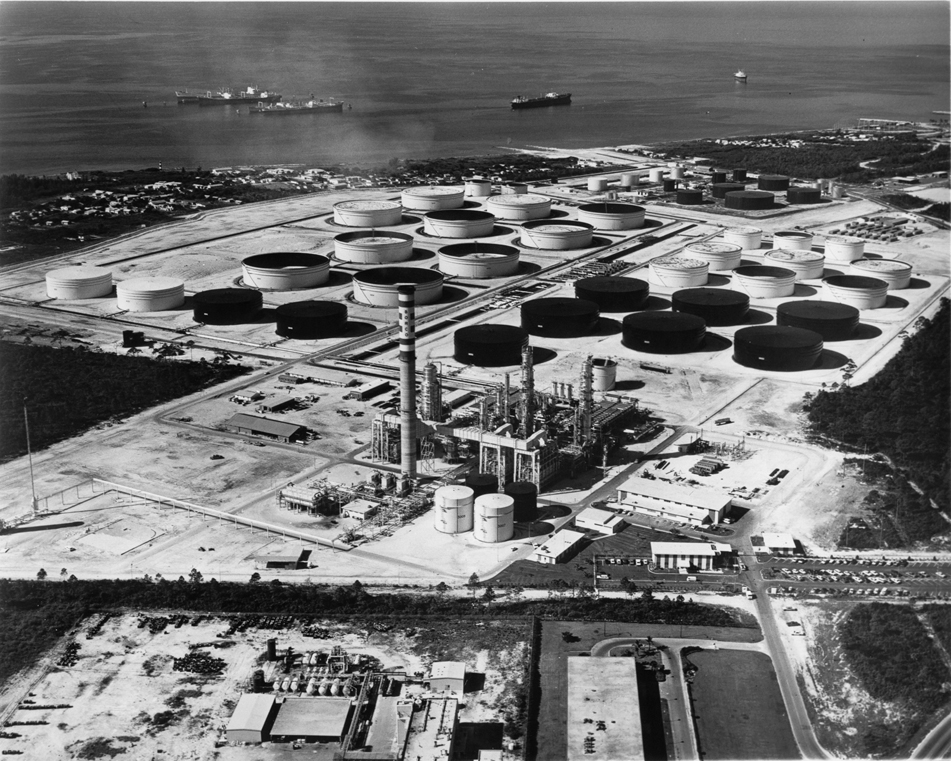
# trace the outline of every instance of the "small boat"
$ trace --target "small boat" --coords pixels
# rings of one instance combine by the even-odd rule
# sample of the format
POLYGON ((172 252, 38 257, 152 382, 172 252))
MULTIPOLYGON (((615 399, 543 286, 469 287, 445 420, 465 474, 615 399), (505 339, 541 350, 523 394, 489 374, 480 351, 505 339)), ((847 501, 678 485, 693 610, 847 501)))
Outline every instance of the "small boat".
POLYGON ((737 81, 743 82, 747 82, 747 77, 746 73, 742 70, 738 70, 734 76, 737 81))
POLYGON ((302 102, 288 102, 260 103, 248 110, 252 114, 277 115, 309 114, 326 113, 342 113, 344 102, 327 101, 310 99, 302 102))
POLYGON ((571 101, 571 93, 564 93, 551 92, 535 97, 518 96, 511 101, 511 109, 520 109, 561 105, 570 105, 571 101))

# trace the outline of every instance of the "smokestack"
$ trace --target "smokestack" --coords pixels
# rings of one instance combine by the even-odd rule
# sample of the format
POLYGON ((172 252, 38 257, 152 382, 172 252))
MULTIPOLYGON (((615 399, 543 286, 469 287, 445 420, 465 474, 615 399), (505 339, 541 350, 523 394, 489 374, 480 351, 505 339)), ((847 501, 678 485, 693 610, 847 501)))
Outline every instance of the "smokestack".
POLYGON ((533 356, 531 346, 524 346, 522 353, 521 376, 521 434, 523 438, 527 438, 533 433, 534 415, 534 389, 533 356))
POLYGON ((415 330, 415 285, 399 285, 398 291, 399 353, 401 429, 401 456, 400 491, 404 493, 409 490, 411 481, 416 479, 416 432, 417 426, 416 403, 415 330))

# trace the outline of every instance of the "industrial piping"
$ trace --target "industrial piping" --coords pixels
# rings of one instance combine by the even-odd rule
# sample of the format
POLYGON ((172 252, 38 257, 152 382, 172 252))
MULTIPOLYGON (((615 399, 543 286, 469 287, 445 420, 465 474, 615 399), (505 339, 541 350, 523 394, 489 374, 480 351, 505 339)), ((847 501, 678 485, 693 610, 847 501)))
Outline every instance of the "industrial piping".
POLYGON ((417 426, 416 403, 415 330, 415 285, 399 285, 398 291, 399 353, 401 430, 401 466, 399 490, 402 495, 412 490, 412 483, 416 478, 416 432, 417 426))

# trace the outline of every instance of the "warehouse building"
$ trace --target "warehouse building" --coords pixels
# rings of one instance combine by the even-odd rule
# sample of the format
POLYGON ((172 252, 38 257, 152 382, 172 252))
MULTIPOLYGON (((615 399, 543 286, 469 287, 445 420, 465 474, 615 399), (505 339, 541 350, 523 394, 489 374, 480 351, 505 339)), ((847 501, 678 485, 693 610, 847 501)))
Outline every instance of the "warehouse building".
POLYGON ((260 743, 270 740, 270 730, 277 712, 274 695, 243 693, 226 728, 226 735, 228 743, 260 743))
POLYGON ((531 558, 539 563, 553 564, 564 562, 580 550, 580 546, 585 537, 583 533, 565 528, 536 549, 531 558))
POLYGON ((644 736, 639 699, 637 665, 633 658, 596 658, 575 656, 567 658, 567 761, 641 761, 645 759, 644 736))
POLYGON ((433 662, 429 680, 431 690, 440 692, 449 691, 463 693, 466 671, 465 663, 456 661, 433 662))
POLYGON ((625 523, 619 515, 610 511, 592 507, 588 507, 576 516, 575 525, 580 530, 588 530, 607 535, 618 533, 624 528, 625 523))
POLYGON ((365 401, 387 391, 392 389, 391 382, 384 380, 377 380, 362 384, 354 388, 345 395, 345 399, 360 401, 365 401))
POLYGON ((717 489, 688 487, 634 476, 619 487, 617 500, 623 508, 636 512, 652 516, 699 526, 707 523, 718 524, 729 510, 732 504, 730 497, 717 489))
POLYGON ((651 549, 652 561, 658 569, 675 570, 682 572, 693 571, 714 571, 722 554, 728 556, 733 551, 729 544, 710 542, 651 542, 651 549))
POLYGON ((278 742, 288 742, 301 741, 310 743, 319 742, 341 742, 345 735, 352 708, 351 699, 330 697, 316 698, 303 698, 287 697, 279 705, 279 709, 271 731, 271 740, 278 742))
POLYGON ((225 430, 247 435, 260 436, 287 443, 305 438, 307 428, 301 425, 268 419, 243 413, 237 413, 222 425, 225 430))
POLYGON ((297 397, 291 396, 279 396, 258 406, 258 411, 263 412, 278 412, 286 410, 295 406, 298 401, 297 397))

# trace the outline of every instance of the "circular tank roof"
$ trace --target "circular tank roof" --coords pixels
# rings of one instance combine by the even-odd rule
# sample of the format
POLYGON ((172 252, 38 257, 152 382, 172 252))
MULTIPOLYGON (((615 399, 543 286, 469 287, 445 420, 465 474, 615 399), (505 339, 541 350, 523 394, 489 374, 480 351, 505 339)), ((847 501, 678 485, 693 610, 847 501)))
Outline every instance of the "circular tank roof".
POLYGON ((718 254, 731 254, 742 250, 740 246, 733 244, 707 241, 687 245, 687 250, 693 253, 718 254))
POLYGON ((245 258, 242 263, 244 266, 265 270, 281 270, 317 267, 323 265, 329 265, 329 259, 323 255, 299 252, 273 252, 271 253, 257 254, 245 258))
POLYGON ((684 313, 656 311, 658 312, 643 312, 626 316, 623 321, 623 326, 659 333, 677 333, 705 328, 706 323, 701 317, 684 313))
POLYGON ((490 201, 491 205, 516 207, 527 206, 532 206, 538 204, 551 203, 547 197, 535 194, 504 194, 506 195, 493 196, 490 201))
POLYGON ((466 243, 452 244, 440 247, 439 254, 451 257, 474 259, 491 259, 503 257, 517 256, 520 250, 516 247, 503 244, 499 244, 470 242, 466 243))
POLYGON ((192 298, 194 303, 212 305, 243 305, 260 304, 262 299, 261 293, 255 290, 238 288, 224 288, 204 291, 195 294, 192 298))
POLYGON ((775 261, 802 262, 814 262, 824 260, 824 255, 818 252, 814 252, 810 250, 793 250, 775 249, 767 252, 764 256, 775 261))
POLYGON ((743 277, 769 279, 785 279, 796 276, 794 271, 785 268, 760 265, 748 265, 739 267, 734 270, 734 274, 743 277))
POLYGON ((673 294, 672 298, 681 304, 703 306, 730 306, 749 305, 749 298, 745 293, 719 288, 694 288, 677 291, 673 294))
POLYGON ((397 202, 382 200, 377 201, 371 200, 350 200, 343 201, 333 204, 333 208, 343 210, 366 211, 401 209, 401 205, 397 202))
POLYGON ((652 260, 649 266, 660 268, 664 268, 678 270, 689 270, 708 267, 708 263, 704 261, 684 256, 668 256, 652 260))
POLYGON ((417 284, 428 284, 442 281, 443 275, 430 269, 407 267, 381 267, 375 269, 363 271, 354 275, 354 279, 374 285, 393 286, 404 284, 410 285, 417 284))
POLYGON ((810 349, 822 344, 822 337, 816 332, 799 328, 779 326, 754 326, 740 329, 735 335, 736 341, 752 346, 766 348, 789 350, 795 350, 810 349))
POLYGON ((171 290, 175 290, 183 288, 184 284, 182 280, 170 277, 141 277, 122 281, 117 284, 117 288, 125 292, 146 293, 159 293, 171 290))
POLYGON ((881 279, 870 277, 851 275, 836 275, 825 278, 823 282, 836 287, 840 288, 865 290, 870 289, 875 290, 887 287, 887 283, 881 279))
POLYGON ((443 221, 473 221, 494 220, 496 216, 486 211, 471 209, 454 209, 452 210, 439 210, 427 212, 425 216, 431 219, 443 221))
POLYGON ((567 233, 576 232, 580 230, 595 230, 594 226, 583 222, 567 220, 554 222, 543 220, 525 222, 522 226, 523 229, 552 233, 567 233))
POLYGON ((873 273, 877 272, 888 273, 906 272, 912 270, 912 265, 906 262, 898 260, 888 260, 884 259, 874 260, 861 259, 851 262, 850 266, 859 269, 873 273))
POLYGON ((632 214, 641 213, 645 211, 644 207, 632 204, 604 202, 582 204, 578 207, 579 211, 585 212, 609 214, 632 214))
POLYGON ((334 240, 347 243, 358 242, 362 245, 373 246, 391 245, 395 243, 403 243, 414 240, 412 236, 404 233, 396 232, 388 232, 382 233, 375 231, 357 231, 341 233, 335 236, 334 240))
POLYGON ((454 332, 454 337, 473 343, 488 345, 502 344, 507 345, 515 343, 522 344, 528 340, 528 332, 517 326, 498 324, 480 324, 461 328, 454 332))

